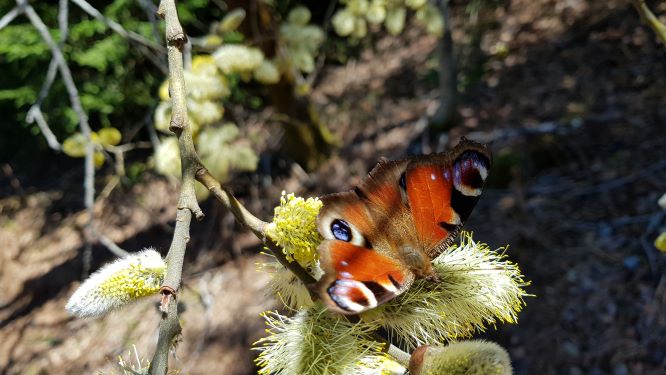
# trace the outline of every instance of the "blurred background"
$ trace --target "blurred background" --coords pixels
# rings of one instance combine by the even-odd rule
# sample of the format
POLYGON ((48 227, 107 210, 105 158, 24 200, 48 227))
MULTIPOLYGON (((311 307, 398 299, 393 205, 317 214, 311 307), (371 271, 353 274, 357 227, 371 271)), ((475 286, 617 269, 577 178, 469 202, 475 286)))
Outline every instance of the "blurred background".
MULTIPOLYGON (((666 191, 666 46, 639 15, 630 1, 478 0, 431 3, 417 0, 352 0, 336 2, 282 0, 252 1, 196 0, 178 3, 179 16, 191 42, 186 52, 186 83, 191 87, 187 98, 197 149, 205 164, 260 218, 269 220, 283 190, 305 197, 346 190, 357 184, 379 159, 443 151, 465 136, 488 144, 494 155, 489 184, 465 227, 493 248, 510 244, 508 253, 533 283, 518 324, 493 327, 475 337, 496 341, 509 351, 516 374, 666 374, 666 267, 656 239, 666 230, 666 202, 657 203, 666 191)), ((86 203, 84 159, 87 137, 44 37, 10 0, 0 6, 0 175, 0 374, 121 373, 117 358, 152 357, 160 316, 153 297, 97 320, 76 320, 65 313, 64 305, 86 273, 113 259, 112 244, 132 252, 152 245, 165 256, 171 240, 179 191, 177 145, 168 131, 169 113, 163 24, 156 19, 154 1, 65 1, 31 3, 65 58, 89 124, 95 149, 94 201, 86 203), (94 234, 89 233, 88 211, 93 213, 94 234)), ((279 307, 265 291, 267 276, 255 270, 262 244, 202 191, 198 192, 206 218, 192 225, 181 297, 183 337, 172 365, 185 373, 255 374, 253 342, 263 336, 265 327, 260 312, 279 307)), ((646 5, 666 23, 666 1, 647 1, 646 5)))

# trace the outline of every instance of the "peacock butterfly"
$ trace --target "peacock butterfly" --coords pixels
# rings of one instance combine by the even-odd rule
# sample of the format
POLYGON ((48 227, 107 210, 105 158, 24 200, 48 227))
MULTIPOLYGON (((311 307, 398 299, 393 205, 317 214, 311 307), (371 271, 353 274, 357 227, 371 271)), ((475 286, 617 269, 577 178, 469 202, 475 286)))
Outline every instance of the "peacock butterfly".
POLYGON ((317 293, 330 309, 345 314, 357 314, 373 308, 393 298, 407 290, 416 278, 437 279, 430 261, 450 245, 478 200, 490 168, 491 155, 486 146, 463 138, 457 146, 447 152, 409 158, 397 161, 380 161, 359 186, 350 191, 328 195, 322 198, 323 206, 317 219, 318 230, 324 239, 318 248, 324 274, 316 286, 317 293))

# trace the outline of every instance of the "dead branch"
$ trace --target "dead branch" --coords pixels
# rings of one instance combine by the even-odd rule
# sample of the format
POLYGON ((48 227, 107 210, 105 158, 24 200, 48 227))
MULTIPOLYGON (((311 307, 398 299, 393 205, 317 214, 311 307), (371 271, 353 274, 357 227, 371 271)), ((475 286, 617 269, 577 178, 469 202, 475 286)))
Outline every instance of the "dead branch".
MULTIPOLYGON (((43 115, 41 105, 48 95, 55 79, 57 71, 60 71, 74 111, 79 119, 79 127, 87 142, 84 166, 84 202, 88 219, 84 229, 83 274, 88 275, 91 261, 93 242, 98 240, 112 252, 118 256, 122 255, 121 249, 106 237, 97 235, 94 223, 94 199, 95 193, 94 184, 95 172, 93 155, 94 157, 95 146, 92 141, 92 133, 87 116, 82 106, 77 88, 73 80, 72 75, 62 53, 62 48, 67 38, 69 32, 68 25, 68 0, 60 0, 58 18, 60 33, 60 39, 57 45, 52 38, 46 26, 32 7, 24 0, 17 0, 17 5, 0 20, 0 28, 5 26, 20 14, 25 14, 31 23, 51 50, 52 56, 45 80, 36 101, 30 108, 26 116, 26 122, 31 123, 36 121, 49 146, 56 151, 61 150, 61 145, 49 127, 43 115)), ((119 147, 120 157, 124 150, 119 147)))
POLYGON ((106 17, 94 7, 84 0, 71 0, 85 12, 96 19, 102 22, 115 32, 124 38, 137 43, 137 46, 150 61, 164 73, 166 74, 167 70, 163 60, 160 59, 154 52, 161 54, 165 52, 164 48, 156 42, 150 40, 135 32, 126 30, 118 23, 106 17))
MULTIPOLYGON (((57 151, 61 151, 61 146, 57 139, 51 130, 43 115, 41 108, 42 103, 48 96, 52 85, 55 80, 58 66, 54 57, 52 57, 48 68, 46 78, 41 88, 36 101, 30 108, 27 113, 26 118, 26 123, 32 123, 36 121, 39 128, 45 138, 50 148, 57 151)), ((68 0, 59 0, 59 7, 58 20, 60 32, 60 39, 58 44, 58 48, 62 48, 68 36, 69 31, 68 26, 68 17, 69 13, 68 0)))
POLYGON ((3 16, 0 20, 0 30, 2 29, 12 22, 16 17, 24 12, 25 4, 26 3, 23 3, 19 4, 13 8, 3 16))
POLYGON ((54 133, 51 130, 43 115, 43 113, 40 106, 33 104, 29 110, 26 115, 26 122, 29 123, 36 122, 42 134, 46 140, 49 147, 56 151, 60 151, 62 147, 54 133))
POLYGON ((92 140, 92 132, 88 122, 88 118, 82 106, 77 88, 72 77, 71 72, 59 47, 50 35, 49 30, 31 5, 24 0, 17 0, 17 5, 24 8, 24 13, 38 32, 50 49, 64 83, 69 96, 72 107, 79 120, 79 126, 82 133, 86 139, 86 152, 84 166, 85 175, 84 180, 84 203, 88 216, 88 220, 84 230, 85 246, 83 255, 84 269, 85 275, 89 270, 92 247, 92 240, 95 236, 94 217, 93 207, 95 190, 94 189, 94 179, 95 173, 93 156, 94 154, 94 146, 92 140))
POLYGON ((86 1, 84 0, 70 0, 91 16, 105 24, 115 32, 124 38, 128 39, 141 44, 161 53, 165 52, 164 48, 160 45, 150 40, 135 32, 126 30, 118 23, 106 17, 100 12, 86 1))

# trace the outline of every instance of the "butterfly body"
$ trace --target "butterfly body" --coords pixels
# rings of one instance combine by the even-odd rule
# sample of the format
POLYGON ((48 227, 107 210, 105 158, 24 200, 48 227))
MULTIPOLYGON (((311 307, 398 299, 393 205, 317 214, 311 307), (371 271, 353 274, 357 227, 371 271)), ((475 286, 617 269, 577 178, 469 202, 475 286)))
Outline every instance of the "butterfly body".
POLYGON ((324 239, 318 249, 324 274, 317 286, 318 295, 332 310, 345 314, 356 314, 375 307, 406 291, 416 278, 437 279, 430 261, 451 243, 478 199, 490 167, 490 154, 484 145, 464 139, 458 146, 446 153, 415 157, 397 161, 381 161, 361 184, 351 191, 329 195, 322 198, 324 204, 317 221, 318 229, 324 239))

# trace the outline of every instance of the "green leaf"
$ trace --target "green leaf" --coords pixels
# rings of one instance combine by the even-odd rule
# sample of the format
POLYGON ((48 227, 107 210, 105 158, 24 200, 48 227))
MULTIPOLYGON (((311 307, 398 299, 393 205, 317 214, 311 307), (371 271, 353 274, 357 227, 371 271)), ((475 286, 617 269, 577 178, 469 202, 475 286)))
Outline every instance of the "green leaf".
POLYGON ((92 37, 98 34, 104 33, 106 29, 106 25, 103 23, 95 19, 88 20, 83 20, 77 23, 70 26, 69 39, 74 42, 78 42, 92 37))
POLYGON ((31 87, 27 86, 24 86, 13 89, 0 90, 0 101, 4 100, 13 101, 17 107, 31 104, 36 100, 37 94, 35 90, 31 87))
MULTIPOLYGON (((9 25, 0 31, 0 57, 4 60, 8 62, 30 58, 38 58, 41 60, 47 60, 49 49, 33 26, 29 24, 18 24, 16 25, 9 25)), ((57 40, 57 32, 51 31, 52 37, 57 40)))
POLYGON ((80 65, 93 68, 101 72, 107 70, 107 67, 112 66, 113 64, 123 60, 127 53, 128 46, 126 41, 118 35, 114 34, 97 42, 89 49, 73 54, 72 59, 80 65))

